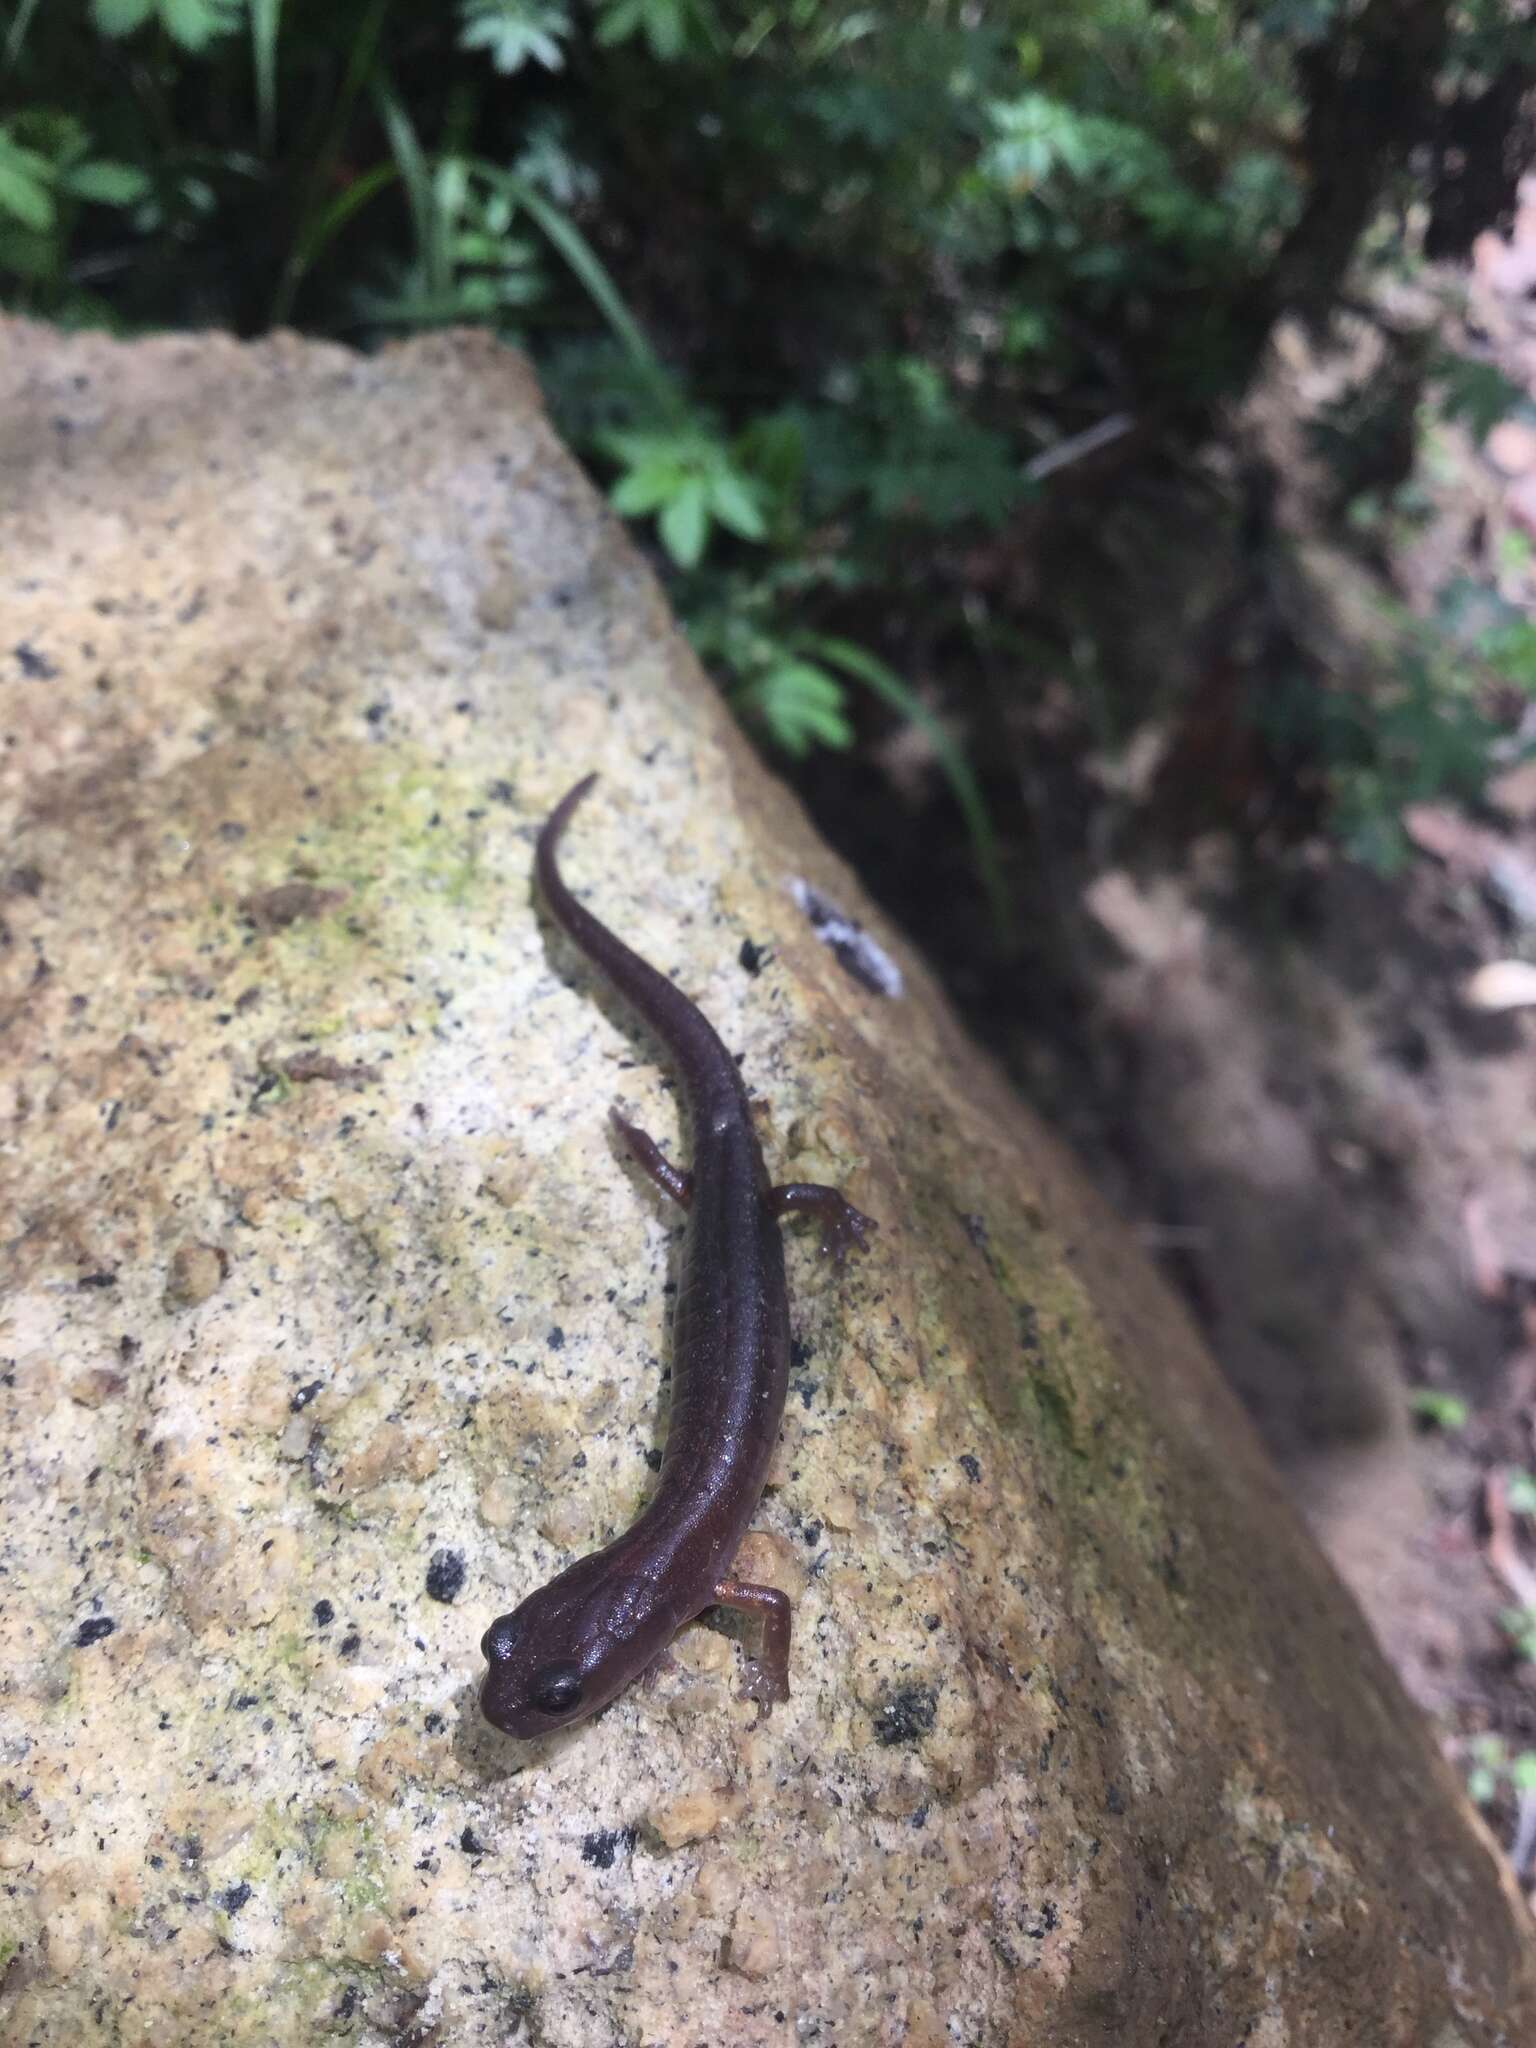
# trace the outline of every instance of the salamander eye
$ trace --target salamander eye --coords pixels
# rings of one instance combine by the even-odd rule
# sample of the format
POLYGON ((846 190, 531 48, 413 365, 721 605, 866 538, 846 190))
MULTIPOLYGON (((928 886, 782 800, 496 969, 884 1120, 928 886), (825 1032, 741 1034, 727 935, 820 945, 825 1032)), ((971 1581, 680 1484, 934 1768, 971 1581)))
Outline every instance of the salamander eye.
POLYGON ((581 1700, 583 1687, 579 1669, 570 1661, 547 1665, 533 1675, 529 1685, 528 1696, 530 1704, 541 1712, 552 1715, 566 1713, 578 1706, 581 1700))
POLYGON ((486 1631, 481 1641, 481 1654, 492 1664, 503 1663, 510 1658, 523 1632, 523 1625, 515 1615, 509 1614, 497 1618, 486 1631))

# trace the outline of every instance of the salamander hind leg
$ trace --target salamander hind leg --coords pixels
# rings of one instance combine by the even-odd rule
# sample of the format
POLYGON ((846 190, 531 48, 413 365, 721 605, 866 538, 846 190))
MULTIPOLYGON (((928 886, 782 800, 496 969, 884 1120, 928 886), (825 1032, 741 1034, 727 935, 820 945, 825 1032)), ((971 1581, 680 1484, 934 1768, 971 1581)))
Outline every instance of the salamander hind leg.
POLYGON ((689 1207, 692 1191, 692 1175, 671 1163, 651 1137, 631 1124, 615 1106, 610 1111, 610 1119, 630 1157, 662 1191, 685 1208, 689 1207))
POLYGON ((811 1212, 819 1219, 821 1226, 819 1251, 840 1265, 850 1249, 868 1250, 868 1235, 878 1228, 877 1222, 855 1209, 838 1190, 821 1184, 791 1183, 771 1188, 769 1198, 776 1216, 811 1212))
POLYGON ((789 1700, 788 1670, 792 1611, 788 1597, 779 1588, 726 1578, 717 1584, 714 1594, 715 1602, 760 1616, 762 1625, 761 1647, 759 1657, 749 1660, 742 1696, 758 1701, 767 1712, 773 1704, 789 1700))

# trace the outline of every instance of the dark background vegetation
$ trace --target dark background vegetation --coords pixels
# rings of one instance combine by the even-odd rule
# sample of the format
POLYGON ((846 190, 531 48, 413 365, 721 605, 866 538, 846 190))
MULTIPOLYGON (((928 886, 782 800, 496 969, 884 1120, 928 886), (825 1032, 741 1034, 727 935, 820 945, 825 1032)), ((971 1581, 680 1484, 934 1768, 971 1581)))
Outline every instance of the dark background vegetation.
MULTIPOLYGON (((1179 1251, 1177 1129, 1148 1166, 1167 1087, 1103 999, 1114 946, 1081 908, 1097 876, 1195 872, 1220 848, 1224 918, 1250 952, 1286 935, 1346 961, 1392 941, 1410 806, 1480 794, 1530 743, 1536 633, 1477 547, 1412 589, 1394 571, 1426 435, 1446 421, 1480 437, 1528 404, 1484 334, 1436 308, 1480 231, 1507 223, 1532 150, 1536 33, 1523 0, 792 0, 324 0, 0 0, 0 303, 64 325, 218 327, 251 337, 282 324, 365 348, 439 324, 483 325, 530 353, 559 424, 658 563, 687 632, 736 711, 886 904, 929 950, 980 1033, 1121 1194, 1174 1216, 1164 1249, 1250 1399, 1219 1273, 1179 1251), (1304 422, 1275 401, 1276 336, 1347 365, 1304 422), (1318 542, 1349 566, 1373 629, 1342 656, 1309 562, 1318 542)), ((1482 1796, 1536 1799, 1536 1716, 1485 1688, 1458 1724, 1481 1741, 1482 1796)), ((1293 1277, 1256 1267, 1255 1295, 1313 1288, 1319 1207, 1298 1196, 1293 1277)), ((1382 1240, 1402 1237, 1402 1195, 1382 1182, 1382 1240)), ((1271 1196, 1255 1234, 1280 1241, 1271 1196)))
MULTIPOLYGON (((1185 709, 1123 653, 1113 511, 1177 496, 1238 563, 1269 540, 1263 464, 1210 462, 1282 316, 1325 329, 1368 267, 1457 253, 1509 207, 1527 147, 1522 102, 1536 68, 1536 32, 1511 0, 1066 0, 864 5, 852 0, 468 0, 422 8, 394 0, 15 0, 0 17, 0 287, 9 306, 71 324, 218 326, 251 336, 281 322, 362 345, 450 321, 487 325, 533 354, 562 427, 656 549, 689 632, 746 722, 805 771, 820 809, 878 810, 861 788, 873 742, 910 723, 924 735, 897 832, 929 873, 886 882, 960 905, 954 960, 1019 944, 1033 858, 1017 840, 1021 735, 1049 687, 1065 759, 1185 709), (980 893, 992 930, 964 914, 980 893)), ((1425 777, 1402 762, 1401 676, 1382 679, 1389 704, 1328 702, 1298 679, 1277 725, 1235 671, 1199 713, 1221 727, 1227 785, 1202 762, 1171 770, 1167 820, 1178 830, 1222 812, 1278 840, 1323 825, 1389 859, 1395 803, 1425 777)), ((1475 364, 1437 365, 1417 334, 1332 433, 1341 508, 1407 474, 1416 404, 1437 367, 1476 402, 1475 364)), ((1421 688, 1408 725, 1428 728, 1440 782, 1476 774, 1487 706, 1421 688)))

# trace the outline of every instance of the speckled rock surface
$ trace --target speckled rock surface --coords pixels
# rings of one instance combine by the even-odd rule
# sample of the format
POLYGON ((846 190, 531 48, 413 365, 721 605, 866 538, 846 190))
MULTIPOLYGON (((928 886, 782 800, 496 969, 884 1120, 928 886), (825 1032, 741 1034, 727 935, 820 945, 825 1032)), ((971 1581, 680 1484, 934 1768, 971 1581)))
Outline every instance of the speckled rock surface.
POLYGON ((70 338, 0 326, 0 1372, 0 1938, 0 2036, 7 2044, 774 2043, 1466 2048, 1536 2039, 1530 1942, 1454 1785, 1275 1485, 1186 1323, 1065 1161, 969 1051, 913 961, 901 999, 869 994, 816 939, 787 888, 799 876, 858 914, 857 890, 731 734, 634 555, 552 435, 518 360, 475 339, 426 340, 371 361, 296 343, 70 338), (588 1725, 533 1746, 495 1736, 475 1712, 481 1630, 561 1560, 630 1517, 651 1479, 674 1221, 612 1151, 604 1111, 616 1096, 665 1138, 676 1129, 667 1076, 530 904, 531 832, 553 799, 589 766, 604 778, 569 839, 568 872, 606 916, 705 1003, 764 1099, 769 1156, 795 1177, 838 1179, 883 1226, 871 1258, 839 1277, 791 1235, 796 1364, 785 1436, 748 1565, 795 1597, 794 1699, 766 1720, 736 1696, 740 1643, 708 1625, 684 1633, 672 1667, 588 1725))

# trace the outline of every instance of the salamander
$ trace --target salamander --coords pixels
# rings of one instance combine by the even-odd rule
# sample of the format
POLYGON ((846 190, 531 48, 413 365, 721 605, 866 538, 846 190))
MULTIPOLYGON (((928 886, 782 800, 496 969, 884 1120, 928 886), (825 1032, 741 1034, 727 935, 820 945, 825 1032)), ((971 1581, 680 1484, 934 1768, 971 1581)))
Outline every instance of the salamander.
POLYGON ((692 1140, 692 1167, 683 1171, 615 1108, 611 1113, 619 1143, 641 1170, 687 1212, 673 1322, 671 1421, 653 1499, 626 1533, 573 1563, 490 1625, 483 1638, 482 1711, 494 1727, 519 1738, 537 1736, 595 1713, 653 1664, 679 1629, 716 1604, 746 1610, 761 1620, 761 1655, 749 1665, 749 1692, 766 1707, 787 1697, 791 1610, 783 1591, 732 1577, 732 1562, 759 1503, 786 1399, 790 1329, 780 1217, 807 1212, 820 1220, 820 1251, 838 1263, 876 1227, 834 1188, 808 1183, 770 1184, 738 1065, 699 1008, 582 906, 563 881, 555 857, 565 826, 597 778, 589 774, 566 794, 540 829, 535 854, 536 883, 554 920, 660 1040, 680 1079, 692 1140))

